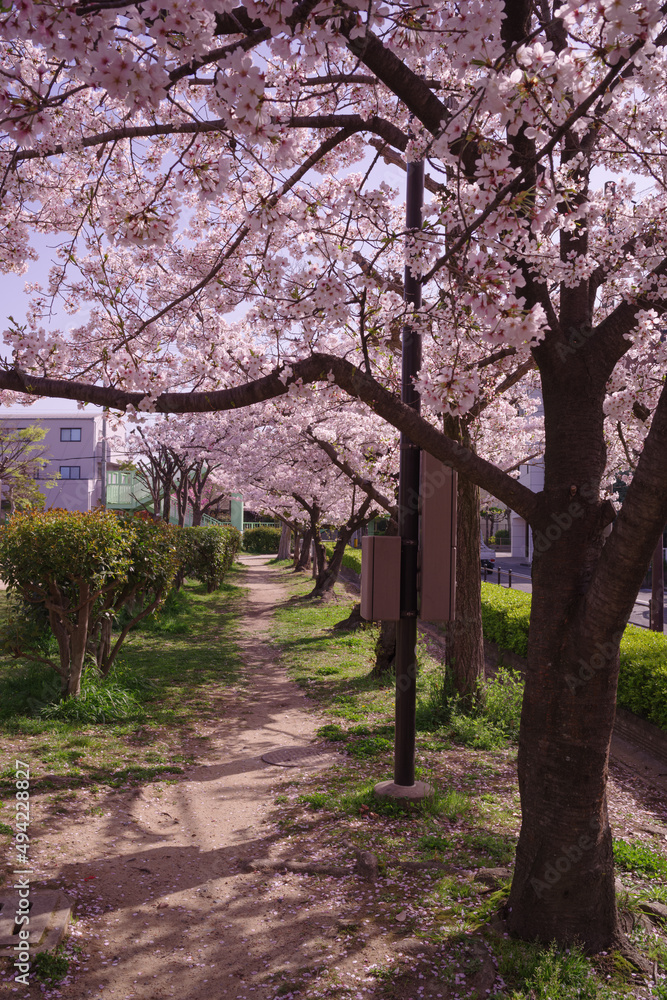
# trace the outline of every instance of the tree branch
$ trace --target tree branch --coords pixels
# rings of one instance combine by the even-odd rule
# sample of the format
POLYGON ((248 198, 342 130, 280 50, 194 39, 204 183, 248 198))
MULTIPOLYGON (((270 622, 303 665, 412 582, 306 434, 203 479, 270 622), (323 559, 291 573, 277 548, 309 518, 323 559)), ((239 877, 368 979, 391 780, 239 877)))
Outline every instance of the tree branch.
POLYGON ((336 384, 352 397, 360 399, 383 419, 405 433, 418 445, 505 503, 531 524, 542 506, 538 496, 493 465, 446 436, 380 384, 347 360, 328 354, 314 354, 307 358, 293 363, 289 372, 282 366, 266 376, 240 386, 219 390, 161 394, 153 400, 143 393, 52 378, 34 377, 14 369, 0 373, 0 389, 32 395, 74 399, 124 411, 130 407, 164 413, 207 412, 242 408, 285 395, 298 380, 304 385, 321 381, 328 382, 331 374, 336 384))
POLYGON ((336 450, 332 444, 317 438, 310 426, 306 429, 306 434, 310 440, 324 451, 336 467, 342 471, 353 484, 357 486, 372 500, 394 517, 398 517, 398 507, 375 489, 370 481, 360 476, 346 460, 340 458, 336 450))

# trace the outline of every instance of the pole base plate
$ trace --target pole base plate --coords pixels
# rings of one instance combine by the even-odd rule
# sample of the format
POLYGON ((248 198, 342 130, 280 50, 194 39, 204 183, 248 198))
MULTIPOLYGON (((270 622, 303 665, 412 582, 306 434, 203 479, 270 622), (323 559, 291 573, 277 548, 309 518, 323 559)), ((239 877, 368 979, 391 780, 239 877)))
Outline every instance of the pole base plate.
POLYGON ((427 796, 433 792, 433 787, 424 782, 417 781, 412 785, 399 785, 392 781, 386 781, 378 783, 374 787, 374 794, 381 798, 387 798, 404 799, 417 802, 422 800, 427 796))

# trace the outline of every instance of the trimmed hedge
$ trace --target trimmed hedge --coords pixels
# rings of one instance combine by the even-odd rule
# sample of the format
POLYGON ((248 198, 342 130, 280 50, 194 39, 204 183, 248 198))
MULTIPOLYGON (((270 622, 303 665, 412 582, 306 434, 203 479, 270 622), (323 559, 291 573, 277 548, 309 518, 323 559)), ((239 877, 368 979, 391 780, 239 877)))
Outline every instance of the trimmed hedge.
POLYGON ((619 705, 648 720, 663 729, 667 730, 667 636, 636 626, 628 625, 621 642, 620 670, 617 701, 619 705))
POLYGON ((275 527, 267 526, 266 528, 262 527, 253 528, 245 530, 243 534, 243 548, 246 552, 258 554, 277 554, 279 550, 279 545, 281 534, 281 529, 275 527))
POLYGON ((239 548, 241 536, 237 529, 232 527, 198 526, 181 528, 178 535, 178 551, 182 575, 198 580, 206 585, 209 593, 221 587, 225 576, 232 564, 239 548))
POLYGON ((527 655, 527 647, 531 600, 531 596, 522 591, 503 588, 495 584, 482 583, 482 621, 484 637, 504 648, 524 657, 527 655))
MULTIPOLYGON (((628 624, 621 642, 620 651, 620 668, 617 704, 667 731, 667 636, 628 624)), ((482 583, 482 624, 485 638, 521 656, 526 657, 531 599, 531 594, 482 583)))

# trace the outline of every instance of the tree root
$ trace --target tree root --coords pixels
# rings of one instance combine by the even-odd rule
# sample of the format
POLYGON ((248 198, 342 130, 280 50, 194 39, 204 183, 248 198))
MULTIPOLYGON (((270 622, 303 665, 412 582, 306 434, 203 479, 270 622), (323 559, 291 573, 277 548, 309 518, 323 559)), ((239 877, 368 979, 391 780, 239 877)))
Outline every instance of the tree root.
POLYGON ((352 608, 348 617, 336 623, 332 627, 332 631, 353 631, 360 628, 364 628, 370 624, 367 620, 361 617, 360 608, 360 604, 356 603, 352 608))

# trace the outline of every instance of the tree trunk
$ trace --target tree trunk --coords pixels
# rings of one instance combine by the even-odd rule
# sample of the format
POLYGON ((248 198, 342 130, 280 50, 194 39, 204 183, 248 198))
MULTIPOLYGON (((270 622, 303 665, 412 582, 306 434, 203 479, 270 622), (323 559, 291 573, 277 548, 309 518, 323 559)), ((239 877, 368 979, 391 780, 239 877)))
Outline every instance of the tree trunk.
POLYGON ((69 633, 63 625, 58 613, 52 609, 49 609, 49 620, 51 629, 56 639, 59 652, 59 656, 61 684, 61 694, 63 698, 67 697, 70 672, 71 655, 70 650, 70 640, 69 633))
POLYGON ((291 531, 289 526, 284 521, 282 524, 281 534, 277 558, 282 561, 290 558, 290 545, 291 531))
POLYGON ((331 595, 341 568, 346 546, 352 534, 341 530, 339 538, 335 544, 331 559, 327 562, 324 546, 320 543, 317 560, 318 564, 318 571, 314 588, 309 597, 326 597, 331 595))
POLYGON ((650 622, 651 630, 662 633, 664 629, 664 564, 663 535, 661 535, 653 555, 651 571, 652 579, 652 588, 650 622))
MULTIPOLYGON (((479 488, 463 476, 459 475, 457 493, 456 607, 454 620, 446 624, 446 667, 456 690, 468 703, 476 697, 479 682, 484 676, 485 663, 481 611, 481 573, 480 550, 481 525, 480 518, 479 488)), ((472 447, 469 433, 457 418, 446 417, 444 421, 445 433, 467 447, 472 447)))
POLYGON ((71 657, 69 675, 67 683, 66 697, 78 697, 80 693, 82 672, 85 658, 88 636, 88 629, 91 609, 90 590, 88 583, 80 582, 78 597, 80 604, 77 616, 77 624, 70 637, 70 653, 71 657))
POLYGON ((613 638, 598 634, 581 612, 581 596, 574 593, 582 563, 581 552, 590 553, 591 547, 581 530, 572 529, 563 544, 541 554, 533 563, 533 590, 527 674, 521 725, 518 767, 522 810, 522 824, 508 909, 510 930, 524 938, 563 942, 580 940, 591 953, 607 948, 618 937, 611 832, 607 815, 606 788, 609 746, 614 719, 620 633, 613 638))
POLYGON ((311 528, 308 528, 305 532, 302 539, 300 554, 296 567, 296 571, 300 572, 309 570, 311 564, 310 555, 310 550, 313 533, 311 528))
POLYGON ((393 674, 395 666, 396 642, 396 623, 392 621, 382 621, 375 647, 375 663, 371 673, 374 678, 381 679, 389 679, 393 674))
POLYGON ((523 938, 563 944, 578 941, 591 953, 609 949, 621 939, 616 910, 612 842, 606 799, 608 757, 615 712, 620 638, 632 604, 633 577, 617 564, 609 576, 625 594, 614 606, 611 587, 590 591, 591 576, 597 572, 604 543, 605 506, 598 498, 606 460, 603 421, 604 384, 580 356, 573 364, 556 363, 542 380, 546 430, 545 481, 540 512, 533 523, 535 553, 532 571, 533 587, 526 682, 519 740, 518 773, 523 817, 507 914, 509 931, 523 938))
POLYGON ((301 532, 295 529, 294 536, 293 565, 293 569, 296 571, 299 563, 301 547, 301 532))
POLYGON ((112 629, 112 620, 110 616, 102 618, 100 625, 100 634, 96 654, 96 660, 98 668, 101 673, 109 657, 111 647, 112 629))

